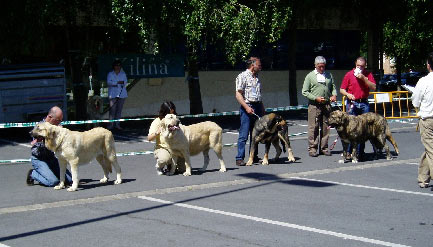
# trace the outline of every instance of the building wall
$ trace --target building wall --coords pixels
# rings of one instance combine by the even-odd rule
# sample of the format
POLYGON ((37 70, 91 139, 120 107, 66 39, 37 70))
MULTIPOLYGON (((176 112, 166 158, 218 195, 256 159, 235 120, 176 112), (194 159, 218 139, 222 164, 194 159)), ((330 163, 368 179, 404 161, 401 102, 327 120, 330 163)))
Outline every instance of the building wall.
MULTIPOLYGON (((189 104, 188 85, 186 79, 177 77, 175 78, 141 79, 128 93, 128 97, 125 103, 122 115, 124 117, 134 117, 141 116, 156 115, 162 102, 166 100, 173 101, 177 108, 178 114, 189 114, 189 104)), ((235 98, 235 78, 241 72, 237 71, 204 71, 199 73, 203 110, 206 113, 214 112, 235 111, 239 110, 239 105, 235 98)), ((262 85, 263 102, 266 108, 271 107, 282 107, 289 106, 290 102, 288 89, 289 71, 261 71, 260 78, 262 85)), ((301 93, 303 81, 306 75, 311 70, 297 70, 297 88, 298 102, 300 105, 307 104, 307 99, 301 93)), ((347 71, 339 70, 330 70, 334 77, 338 95, 338 100, 341 100, 339 89, 342 79, 347 71)))

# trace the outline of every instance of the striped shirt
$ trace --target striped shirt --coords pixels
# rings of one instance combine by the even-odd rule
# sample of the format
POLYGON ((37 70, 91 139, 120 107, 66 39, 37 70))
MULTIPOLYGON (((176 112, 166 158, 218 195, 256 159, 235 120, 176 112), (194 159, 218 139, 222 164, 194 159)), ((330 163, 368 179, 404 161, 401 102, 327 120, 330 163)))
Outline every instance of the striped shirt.
POLYGON ((258 77, 254 77, 251 71, 248 69, 238 75, 236 79, 236 91, 242 91, 242 94, 245 101, 247 103, 259 102, 262 101, 261 90, 261 84, 258 77))

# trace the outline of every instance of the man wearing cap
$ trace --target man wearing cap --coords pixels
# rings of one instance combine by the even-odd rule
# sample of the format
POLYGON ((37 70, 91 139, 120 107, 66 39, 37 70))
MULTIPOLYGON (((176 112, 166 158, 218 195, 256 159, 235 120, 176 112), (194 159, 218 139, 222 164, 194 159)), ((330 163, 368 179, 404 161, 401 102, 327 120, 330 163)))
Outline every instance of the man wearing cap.
MULTIPOLYGON (((127 88, 126 90, 127 82, 127 78, 126 74, 122 68, 120 60, 117 60, 112 63, 113 70, 108 73, 107 77, 108 95, 109 93, 110 108, 109 112, 110 120, 116 120, 121 118, 121 114, 124 103, 127 96, 127 88)), ((107 128, 112 130, 113 126, 117 129, 121 131, 120 122, 115 122, 115 125, 111 121, 107 128)))

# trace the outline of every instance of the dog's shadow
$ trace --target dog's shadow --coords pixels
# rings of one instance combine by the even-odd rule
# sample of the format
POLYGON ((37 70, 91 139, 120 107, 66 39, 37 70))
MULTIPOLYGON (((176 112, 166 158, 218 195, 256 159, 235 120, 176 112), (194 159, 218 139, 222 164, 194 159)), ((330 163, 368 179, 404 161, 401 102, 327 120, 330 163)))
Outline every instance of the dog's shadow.
MULTIPOLYGON (((295 157, 295 161, 293 162, 289 162, 287 157, 280 157, 277 159, 273 158, 269 159, 269 165, 273 165, 271 164, 278 165, 284 165, 288 164, 288 165, 296 163, 302 163, 298 161, 302 158, 298 157, 295 157)), ((253 165, 262 165, 262 158, 259 162, 253 163, 253 165)))
MULTIPOLYGON (((79 190, 85 190, 100 187, 104 186, 113 185, 115 180, 110 180, 106 183, 100 183, 100 181, 99 180, 91 179, 80 179, 80 181, 78 187, 79 190)), ((136 180, 137 179, 122 179, 122 184, 132 182, 136 180)))
MULTIPOLYGON (((361 159, 360 158, 359 162, 366 162, 373 161, 386 160, 387 156, 386 157, 386 152, 382 151, 377 153, 377 157, 374 153, 375 152, 369 153, 365 153, 361 159)), ((342 157, 343 151, 333 151, 331 153, 342 157)), ((397 156, 398 158, 398 154, 394 151, 390 151, 391 156, 394 160, 397 156)))
MULTIPOLYGON (((201 171, 200 168, 192 168, 191 171, 192 171, 192 175, 201 175, 205 173, 208 173, 219 172, 219 169, 208 169, 205 171, 201 171)), ((226 172, 233 170, 236 170, 240 168, 226 168, 226 172)))
POLYGON ((272 164, 286 164, 301 163, 298 161, 302 158, 298 157, 294 157, 295 159, 295 161, 294 162, 290 162, 287 157, 280 157, 277 159, 273 158, 269 160, 269 163, 272 164))

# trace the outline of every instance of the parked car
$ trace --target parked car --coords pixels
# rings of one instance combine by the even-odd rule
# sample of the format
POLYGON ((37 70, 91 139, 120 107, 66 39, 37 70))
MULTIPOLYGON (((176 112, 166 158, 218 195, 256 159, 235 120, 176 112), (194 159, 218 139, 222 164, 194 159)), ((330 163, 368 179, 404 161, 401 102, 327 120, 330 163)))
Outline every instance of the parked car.
MULTIPOLYGON (((378 87, 377 91, 381 91, 385 92, 390 91, 396 91, 397 89, 397 74, 385 74, 381 80, 379 80, 378 87)), ((419 79, 427 74, 426 72, 408 72, 406 73, 402 73, 401 76, 401 85, 406 85, 415 86, 419 79)))

